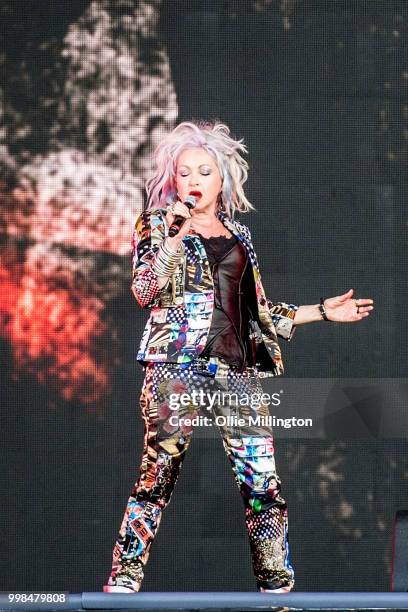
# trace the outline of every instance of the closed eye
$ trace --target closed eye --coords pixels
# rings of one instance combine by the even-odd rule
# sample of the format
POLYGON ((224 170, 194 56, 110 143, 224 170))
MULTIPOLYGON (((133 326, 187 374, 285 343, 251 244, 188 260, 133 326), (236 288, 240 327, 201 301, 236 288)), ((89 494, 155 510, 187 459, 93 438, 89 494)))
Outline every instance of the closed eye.
MULTIPOLYGON (((200 174, 206 176, 206 175, 210 175, 211 173, 211 171, 201 171, 200 174)), ((180 173, 180 176, 185 177, 189 175, 189 173, 180 173)))

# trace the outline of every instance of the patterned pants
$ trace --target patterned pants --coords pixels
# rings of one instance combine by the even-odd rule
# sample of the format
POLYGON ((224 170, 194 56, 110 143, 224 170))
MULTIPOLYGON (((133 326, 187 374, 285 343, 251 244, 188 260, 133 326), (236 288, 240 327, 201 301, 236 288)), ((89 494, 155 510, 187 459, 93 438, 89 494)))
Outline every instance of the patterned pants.
POLYGON ((220 431, 225 449, 244 503, 246 528, 249 536, 254 573, 258 588, 272 589, 287 586, 294 588, 294 573, 290 561, 287 528, 287 509, 285 500, 280 495, 281 484, 275 466, 272 428, 253 423, 255 416, 269 416, 268 406, 252 401, 263 393, 259 380, 250 369, 241 372, 216 360, 218 364, 217 372, 211 376, 198 371, 194 362, 186 366, 163 363, 151 363, 146 366, 140 401, 145 428, 143 453, 139 478, 131 492, 113 552, 113 564, 108 584, 126 586, 136 591, 140 589, 153 540, 157 532, 164 509, 168 504, 194 430, 189 419, 206 416, 213 424, 212 429, 220 431))

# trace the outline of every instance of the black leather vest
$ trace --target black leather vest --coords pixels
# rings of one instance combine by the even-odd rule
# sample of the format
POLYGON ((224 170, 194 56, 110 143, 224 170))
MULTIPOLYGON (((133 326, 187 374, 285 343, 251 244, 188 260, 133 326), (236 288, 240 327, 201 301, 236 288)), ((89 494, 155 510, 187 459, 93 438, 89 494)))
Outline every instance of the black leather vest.
POLYGON ((256 303, 255 291, 251 267, 246 250, 240 242, 234 237, 228 240, 219 238, 217 243, 215 238, 206 239, 200 236, 210 261, 214 286, 214 307, 211 325, 206 344, 200 357, 218 356, 228 364, 236 366, 242 371, 247 366, 254 366, 254 358, 252 346, 249 340, 249 322, 253 308, 256 303))

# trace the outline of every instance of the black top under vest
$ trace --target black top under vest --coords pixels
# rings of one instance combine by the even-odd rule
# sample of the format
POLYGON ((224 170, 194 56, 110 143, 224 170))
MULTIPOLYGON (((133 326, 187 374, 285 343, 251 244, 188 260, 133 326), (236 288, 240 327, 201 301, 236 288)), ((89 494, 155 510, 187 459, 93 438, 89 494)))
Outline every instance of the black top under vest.
POLYGON ((252 345, 249 338, 249 320, 254 318, 252 313, 257 306, 252 271, 246 250, 239 240, 233 235, 229 238, 222 236, 206 238, 199 235, 206 251, 212 273, 214 286, 214 309, 210 328, 206 344, 200 357, 218 356, 230 365, 237 366, 241 372, 245 367, 254 365, 254 357, 252 345))

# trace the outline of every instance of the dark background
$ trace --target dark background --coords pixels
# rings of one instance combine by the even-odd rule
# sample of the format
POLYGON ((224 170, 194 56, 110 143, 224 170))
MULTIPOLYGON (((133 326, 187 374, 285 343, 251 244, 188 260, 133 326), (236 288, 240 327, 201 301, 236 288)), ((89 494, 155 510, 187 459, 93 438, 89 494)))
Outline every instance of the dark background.
MULTIPOLYGON (((109 36, 137 50, 142 73, 156 79, 165 49, 177 103, 176 120, 218 118, 229 125, 235 137, 243 137, 249 151, 250 174, 245 193, 258 211, 243 218, 250 225, 269 299, 305 304, 354 288, 357 296, 375 299, 375 314, 357 325, 317 324, 298 328, 291 343, 282 342, 287 377, 315 379, 400 378, 406 387, 407 339, 406 235, 407 225, 405 198, 408 132, 407 2, 350 0, 225 1, 67 2, 5 0, 0 8, 2 57, 1 117, 3 193, 3 255, 17 239, 23 251, 32 234, 11 235, 6 221, 15 213, 6 197, 19 182, 26 164, 68 147, 96 156, 109 168, 123 165, 130 176, 137 175, 154 142, 148 139, 129 153, 109 155, 121 118, 95 120, 85 102, 95 87, 104 87, 101 68, 80 79, 80 67, 63 54, 67 31, 87 14, 86 27, 97 28, 91 14, 103 9, 110 23, 109 36), (159 16, 154 30, 118 31, 125 16, 143 19, 150 7, 159 16)), ((115 327, 112 341, 117 357, 110 364, 111 385, 98 406, 64 398, 38 374, 44 364, 15 372, 13 341, 5 333, 2 342, 2 471, 1 590, 31 589, 81 591, 101 590, 110 572, 111 552, 130 490, 137 476, 143 436, 138 401, 143 372, 134 359, 147 314, 139 308, 130 292, 130 259, 127 245, 96 254, 101 267, 112 270, 116 291, 95 290, 104 302, 103 319, 115 327)), ((330 439, 277 439, 277 464, 289 508, 290 540, 298 590, 388 590, 393 512, 408 505, 408 445, 406 439, 355 438, 331 433, 330 439)), ((241 504, 220 440, 194 440, 152 550, 143 590, 255 590, 241 504)), ((163 100, 163 113, 151 115, 145 133, 171 130, 171 102, 163 100)), ((88 58, 86 37, 78 52, 88 58)), ((135 96, 146 86, 133 82, 135 96)), ((136 106, 125 127, 143 108, 136 106)), ((118 100, 122 94, 120 78, 116 83, 118 100)))

